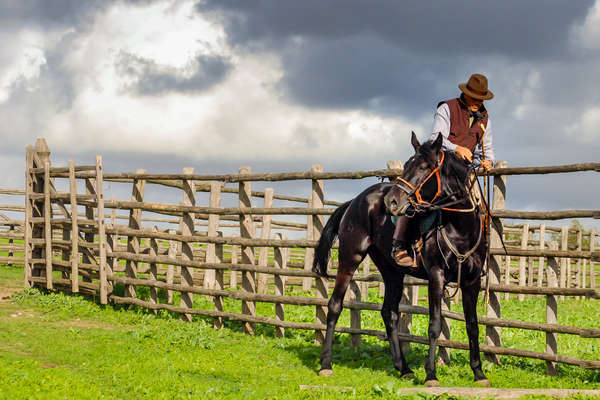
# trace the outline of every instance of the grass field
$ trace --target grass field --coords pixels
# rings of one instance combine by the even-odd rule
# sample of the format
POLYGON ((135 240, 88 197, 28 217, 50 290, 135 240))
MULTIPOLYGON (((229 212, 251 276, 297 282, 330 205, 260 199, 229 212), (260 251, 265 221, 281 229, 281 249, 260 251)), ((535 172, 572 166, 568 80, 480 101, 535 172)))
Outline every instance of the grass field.
MULTIPOLYGON (((334 349, 334 377, 317 377, 320 347, 313 344, 313 332, 287 330, 285 339, 275 339, 273 327, 258 325, 255 337, 241 333, 241 323, 227 321, 223 330, 213 330, 211 319, 197 318, 191 323, 180 322, 176 316, 163 311, 156 316, 144 310, 102 306, 80 296, 42 293, 36 290, 14 292, 11 298, 0 301, 0 399, 57 398, 95 399, 100 398, 147 399, 294 399, 399 398, 397 390, 403 387, 419 387, 424 379, 425 346, 413 345, 407 360, 417 375, 414 380, 401 380, 393 369, 387 343, 366 337, 358 350, 350 349, 349 335, 338 335, 334 349), (301 385, 320 387, 300 390, 301 385)), ((546 377, 544 362, 503 356, 501 367, 484 361, 484 370, 494 387, 517 388, 600 388, 600 373, 559 364, 559 377, 546 377)), ((585 327, 600 327, 600 303, 588 300, 570 300, 559 303, 559 323, 585 327)), ((451 366, 440 366, 438 376, 443 386, 474 386, 466 352, 452 351, 451 366)), ((545 316, 544 300, 531 299, 521 303, 514 301, 502 303, 503 316, 541 322, 545 316)), ((598 359, 598 340, 559 335, 559 353, 589 359, 598 359)), ((503 341, 507 346, 544 351, 544 337, 541 333, 503 329, 503 341)), ((22 285, 21 268, 0 266, 0 293, 7 293, 22 285)), ((314 309, 286 306, 286 319, 297 321, 314 321, 314 309)), ((364 312, 363 325, 370 328, 383 329, 379 313, 364 312)), ((414 333, 423 335, 426 331, 427 317, 415 316, 414 333)), ((465 340, 463 324, 452 322, 452 339, 465 340)), ((257 304, 257 314, 273 316, 273 305, 257 304)), ((212 308, 212 301, 202 296, 194 296, 197 307, 212 308)), ((240 302, 226 302, 226 308, 236 309, 240 302)), ((347 325, 349 317, 346 310, 339 323, 347 325)), ((373 289, 368 301, 380 301, 373 289)))

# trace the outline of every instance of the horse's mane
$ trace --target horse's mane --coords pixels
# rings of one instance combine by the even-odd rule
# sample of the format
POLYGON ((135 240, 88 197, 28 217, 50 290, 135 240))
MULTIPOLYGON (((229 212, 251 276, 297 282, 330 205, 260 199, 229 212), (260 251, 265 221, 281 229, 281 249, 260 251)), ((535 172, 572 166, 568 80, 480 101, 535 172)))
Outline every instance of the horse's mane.
MULTIPOLYGON (((460 182, 465 182, 469 175, 469 166, 465 161, 457 157, 456 153, 452 151, 445 151, 445 159, 440 173, 444 176, 456 176, 460 182)), ((433 148, 434 140, 429 140, 420 145, 419 151, 426 159, 432 162, 435 160, 435 152, 433 148)))

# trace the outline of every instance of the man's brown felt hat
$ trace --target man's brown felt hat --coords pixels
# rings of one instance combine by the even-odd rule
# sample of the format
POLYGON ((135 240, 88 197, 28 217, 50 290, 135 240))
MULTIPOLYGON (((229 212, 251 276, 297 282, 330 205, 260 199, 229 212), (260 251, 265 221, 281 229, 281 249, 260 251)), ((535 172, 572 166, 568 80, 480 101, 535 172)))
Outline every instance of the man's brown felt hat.
POLYGON ((488 80, 484 75, 480 74, 472 74, 467 83, 460 83, 458 86, 461 91, 467 95, 475 99, 482 100, 489 100, 494 97, 493 93, 488 89, 488 80))

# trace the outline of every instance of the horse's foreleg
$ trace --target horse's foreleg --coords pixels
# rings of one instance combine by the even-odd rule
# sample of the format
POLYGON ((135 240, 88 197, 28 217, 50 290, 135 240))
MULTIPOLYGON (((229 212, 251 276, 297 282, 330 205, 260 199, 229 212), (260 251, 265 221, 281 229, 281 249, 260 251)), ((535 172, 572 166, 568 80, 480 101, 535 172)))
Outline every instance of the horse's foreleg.
POLYGON ((338 272, 333 293, 328 303, 327 326, 325 338, 322 349, 321 356, 321 368, 318 375, 332 375, 332 368, 331 364, 332 360, 332 350, 335 326, 341 313, 343 306, 343 302, 344 296, 350 282, 352 276, 352 272, 338 272))
POLYGON ((398 325, 400 317, 398 311, 398 307, 401 300, 403 289, 403 275, 393 277, 385 277, 385 292, 381 315, 385 325, 392 356, 394 366, 400 373, 402 377, 409 377, 413 375, 413 371, 408 366, 404 357, 399 337, 399 329, 398 325))
POLYGON ((470 365, 474 374, 474 380, 483 385, 489 386, 489 382, 484 374, 482 370, 482 366, 478 338, 479 340, 479 330, 477 320, 477 300, 480 289, 480 282, 479 280, 467 287, 462 287, 462 301, 465 318, 466 329, 469 341, 470 359, 470 365))
POLYGON ((441 331, 441 303, 443 291, 444 275, 442 270, 438 268, 432 268, 429 273, 428 295, 429 307, 429 326, 428 330, 429 346, 428 356, 425 364, 426 376, 425 386, 439 386, 436 374, 436 356, 437 344, 441 331))

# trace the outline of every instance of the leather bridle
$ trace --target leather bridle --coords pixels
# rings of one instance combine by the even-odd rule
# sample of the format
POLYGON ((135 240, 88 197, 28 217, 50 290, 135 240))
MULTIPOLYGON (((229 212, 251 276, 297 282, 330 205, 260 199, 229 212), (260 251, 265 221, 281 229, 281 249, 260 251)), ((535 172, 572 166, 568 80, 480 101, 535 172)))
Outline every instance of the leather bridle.
POLYGON ((445 161, 445 154, 442 150, 442 157, 439 164, 417 187, 401 177, 396 178, 397 181, 395 185, 408 194, 410 203, 414 206, 430 206, 440 195, 442 191, 440 169, 445 161), (437 182, 437 191, 433 198, 429 201, 424 201, 420 193, 423 186, 435 175, 437 182), (413 195, 416 200, 413 200, 413 195))
POLYGON ((471 203, 471 207, 464 209, 448 207, 450 206, 461 203, 465 200, 461 199, 455 201, 451 201, 440 205, 435 203, 442 193, 442 186, 440 169, 442 168, 445 158, 445 152, 442 150, 442 156, 439 164, 417 187, 401 177, 397 177, 395 185, 404 191, 408 196, 408 201, 401 210, 400 213, 411 217, 418 212, 424 212, 432 210, 441 210, 455 212, 462 212, 466 213, 474 211, 476 207, 468 191, 465 192, 471 203), (426 183, 435 176, 437 183, 437 189, 435 194, 431 200, 427 201, 422 198, 421 190, 426 183), (406 213, 411 205, 414 211, 411 215, 406 213))

